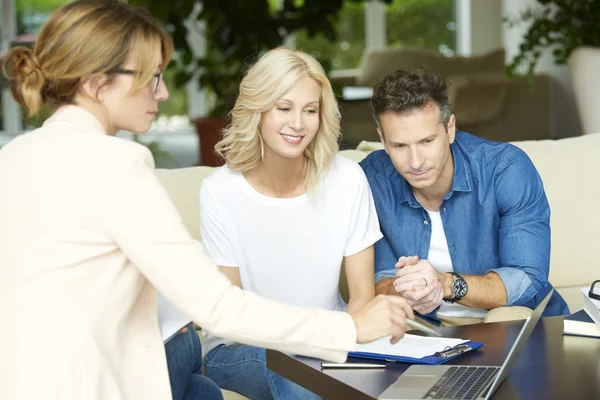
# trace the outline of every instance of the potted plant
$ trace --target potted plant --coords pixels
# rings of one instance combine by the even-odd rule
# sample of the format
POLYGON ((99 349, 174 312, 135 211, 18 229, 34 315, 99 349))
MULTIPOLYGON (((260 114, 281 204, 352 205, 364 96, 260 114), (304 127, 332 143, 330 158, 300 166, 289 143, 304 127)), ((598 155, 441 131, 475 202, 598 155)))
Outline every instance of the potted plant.
POLYGON ((600 132, 600 114, 598 110, 597 94, 600 90, 600 81, 597 77, 600 66, 600 0, 538 0, 539 6, 534 8, 529 8, 516 18, 507 20, 511 26, 520 23, 527 22, 531 23, 526 32, 517 54, 507 68, 507 73, 512 76, 524 67, 526 76, 532 77, 536 66, 544 50, 551 49, 556 64, 568 64, 573 84, 574 92, 584 133, 600 132))
POLYGON ((172 64, 177 69, 176 84, 183 85, 193 77, 197 77, 200 87, 208 91, 214 101, 208 117, 194 120, 201 144, 200 154, 204 165, 217 165, 223 161, 216 158, 214 147, 227 123, 227 115, 234 105, 240 82, 252 62, 263 53, 282 44, 288 35, 303 28, 310 36, 320 33, 331 40, 336 40, 333 20, 343 5, 343 0, 283 0, 281 7, 277 8, 278 0, 201 0, 201 11, 194 16, 192 14, 196 0, 130 0, 131 3, 144 6, 151 14, 167 27, 173 37, 178 58, 172 64), (188 21, 191 15, 194 20, 205 21, 207 44, 206 56, 197 59, 193 54, 187 39, 188 31, 188 21))

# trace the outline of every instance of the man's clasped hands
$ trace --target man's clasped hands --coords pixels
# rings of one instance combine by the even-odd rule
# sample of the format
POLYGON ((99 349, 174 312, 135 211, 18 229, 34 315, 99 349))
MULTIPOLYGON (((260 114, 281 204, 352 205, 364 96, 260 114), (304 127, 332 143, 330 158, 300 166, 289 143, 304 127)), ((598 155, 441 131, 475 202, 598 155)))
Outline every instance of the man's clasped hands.
POLYGON ((401 256, 395 266, 398 270, 396 273, 396 279, 393 283, 394 289, 403 296, 414 310, 421 314, 428 314, 437 308, 443 300, 444 294, 442 283, 442 274, 435 269, 429 261, 425 260, 419 260, 419 256, 401 256))

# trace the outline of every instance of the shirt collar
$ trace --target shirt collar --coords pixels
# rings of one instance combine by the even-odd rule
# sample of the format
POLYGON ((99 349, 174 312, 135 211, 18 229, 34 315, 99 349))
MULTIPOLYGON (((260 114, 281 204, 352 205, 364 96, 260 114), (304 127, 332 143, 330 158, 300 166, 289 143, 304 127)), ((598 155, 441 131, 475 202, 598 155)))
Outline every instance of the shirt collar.
MULTIPOLYGON (((456 140, 450 145, 454 164, 454 170, 452 186, 450 191, 444 196, 443 200, 448 200, 455 191, 468 192, 472 190, 470 182, 471 182, 471 173, 467 165, 467 161, 461 149, 456 140)), ((392 163, 390 163, 392 169, 398 179, 397 192, 398 205, 407 201, 412 208, 422 208, 422 205, 418 202, 410 185, 396 170, 392 163)))
POLYGON ((456 191, 470 192, 472 189, 470 183, 472 179, 470 170, 467 164, 467 160, 460 145, 458 143, 456 139, 451 145, 451 147, 454 165, 454 172, 452 188, 449 193, 456 191))
POLYGON ((52 116, 45 121, 44 125, 56 122, 67 122, 84 128, 83 131, 95 134, 99 134, 106 135, 106 131, 100 122, 92 113, 81 107, 74 105, 65 105, 60 107, 54 112, 52 116))

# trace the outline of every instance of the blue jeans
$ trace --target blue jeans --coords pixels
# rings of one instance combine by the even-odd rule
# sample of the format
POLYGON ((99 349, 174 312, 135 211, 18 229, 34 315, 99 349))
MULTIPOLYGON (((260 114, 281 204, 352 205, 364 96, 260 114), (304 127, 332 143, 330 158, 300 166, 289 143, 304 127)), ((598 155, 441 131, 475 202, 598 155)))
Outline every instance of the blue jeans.
POLYGON ((223 400, 223 395, 218 385, 208 378, 202 375, 202 357, 201 344, 195 329, 189 326, 187 332, 179 333, 165 344, 165 348, 173 400, 223 400))
POLYGON ((266 349, 238 344, 229 345, 220 345, 210 351, 204 358, 205 375, 215 381, 221 388, 233 391, 255 400, 281 400, 285 399, 312 400, 321 399, 317 395, 282 377, 266 368, 266 349))

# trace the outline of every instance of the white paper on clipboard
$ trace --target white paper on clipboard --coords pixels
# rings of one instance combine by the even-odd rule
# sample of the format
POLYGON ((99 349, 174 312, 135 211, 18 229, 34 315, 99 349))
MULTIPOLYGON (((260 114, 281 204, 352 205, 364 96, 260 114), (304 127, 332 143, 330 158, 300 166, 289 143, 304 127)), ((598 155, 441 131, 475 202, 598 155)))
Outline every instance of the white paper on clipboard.
POLYGON ((167 300, 159 291, 157 295, 158 320, 163 341, 165 343, 184 327, 192 322, 191 319, 184 314, 167 300))

